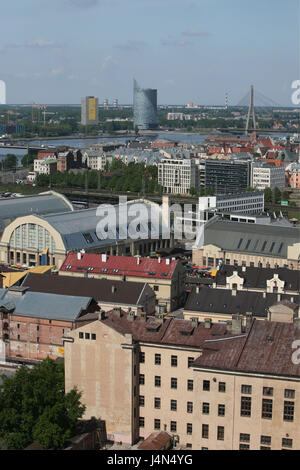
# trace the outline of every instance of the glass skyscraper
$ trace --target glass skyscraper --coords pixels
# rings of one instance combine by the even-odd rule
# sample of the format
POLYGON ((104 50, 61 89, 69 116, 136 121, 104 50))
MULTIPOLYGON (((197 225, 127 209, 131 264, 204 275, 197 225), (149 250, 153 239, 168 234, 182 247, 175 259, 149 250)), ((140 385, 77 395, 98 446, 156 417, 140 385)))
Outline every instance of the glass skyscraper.
POLYGON ((134 111, 134 129, 138 128, 142 130, 152 129, 156 129, 158 127, 157 112, 157 89, 143 89, 139 87, 138 83, 134 79, 133 101, 134 111))

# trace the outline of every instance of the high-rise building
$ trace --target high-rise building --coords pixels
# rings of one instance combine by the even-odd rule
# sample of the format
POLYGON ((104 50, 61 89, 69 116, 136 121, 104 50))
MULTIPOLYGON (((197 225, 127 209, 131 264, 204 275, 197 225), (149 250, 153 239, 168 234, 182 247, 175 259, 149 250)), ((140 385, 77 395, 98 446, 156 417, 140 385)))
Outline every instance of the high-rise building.
POLYGON ((4 81, 0 80, 0 104, 6 104, 6 85, 4 81))
POLYGON ((134 127, 143 130, 152 129, 156 129, 158 125, 157 114, 157 89, 143 89, 139 87, 138 83, 134 79, 133 103, 134 111, 134 127))
POLYGON ((97 125, 99 121, 98 112, 98 98, 92 97, 93 96, 89 96, 81 99, 81 124, 84 125, 97 125))

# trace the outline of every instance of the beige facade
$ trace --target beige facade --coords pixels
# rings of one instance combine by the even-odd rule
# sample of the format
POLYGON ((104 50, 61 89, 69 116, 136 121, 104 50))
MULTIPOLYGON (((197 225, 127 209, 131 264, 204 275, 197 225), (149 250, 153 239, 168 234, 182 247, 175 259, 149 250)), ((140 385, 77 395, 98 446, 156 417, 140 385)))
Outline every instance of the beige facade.
POLYGON ((244 253, 224 250, 217 246, 210 244, 205 245, 200 248, 193 249, 192 256, 192 262, 197 265, 203 266, 216 267, 221 259, 224 263, 229 265, 262 267, 267 268, 286 267, 292 269, 299 269, 300 242, 288 247, 288 253, 287 258, 272 256, 266 254, 244 253))
MULTIPOLYGON (((134 341, 131 334, 125 334, 116 320, 114 328, 101 319, 69 333, 65 343, 65 374, 67 392, 75 386, 83 393, 82 400, 86 407, 85 418, 100 417, 105 420, 109 439, 130 443, 136 442, 138 438, 145 438, 158 429, 171 433, 180 446, 196 449, 225 450, 251 449, 258 450, 265 447, 275 450, 300 448, 299 404, 300 390, 300 375, 276 374, 269 370, 252 372, 241 369, 202 367, 197 363, 192 366, 192 361, 202 356, 202 344, 192 347, 176 344, 162 344, 158 342, 134 341), (96 335, 93 342, 91 334, 96 335), (85 338, 87 332, 91 337, 85 338)), ((215 332, 212 332, 211 341, 215 341, 215 332)), ((198 328, 213 328, 207 324, 198 328)), ((239 334, 238 339, 247 335, 239 334)))

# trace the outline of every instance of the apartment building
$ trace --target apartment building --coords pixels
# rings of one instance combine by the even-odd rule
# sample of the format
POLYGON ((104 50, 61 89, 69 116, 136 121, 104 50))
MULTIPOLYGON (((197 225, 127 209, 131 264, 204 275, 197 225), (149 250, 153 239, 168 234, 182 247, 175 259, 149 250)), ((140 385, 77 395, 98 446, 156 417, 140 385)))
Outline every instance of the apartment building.
POLYGON ((195 163, 193 159, 188 159, 164 158, 158 165, 158 183, 162 186, 165 193, 172 194, 180 194, 184 195, 188 194, 191 188, 196 188, 198 184, 197 177, 197 168, 195 163))
POLYGON ((87 167, 93 170, 101 171, 105 170, 106 165, 107 163, 111 163, 113 159, 113 157, 108 155, 104 152, 100 150, 99 151, 95 150, 88 150, 83 153, 83 157, 87 158, 86 159, 87 167))
POLYGON ((56 173, 57 169, 57 161, 56 157, 51 157, 47 158, 47 157, 43 159, 35 159, 34 162, 34 172, 38 174, 44 174, 48 175, 56 173))
POLYGON ((126 281, 127 283, 132 282, 147 283, 153 290, 156 296, 157 302, 157 310, 162 313, 171 311, 181 307, 185 298, 185 270, 181 262, 174 259, 151 258, 139 257, 117 256, 102 254, 85 253, 81 255, 75 252, 69 252, 60 269, 59 274, 65 276, 77 276, 81 277, 88 276, 89 278, 126 281))
POLYGON ((269 188, 273 189, 277 186, 282 191, 285 187, 285 166, 276 166, 268 163, 262 162, 255 162, 252 164, 251 175, 251 187, 255 188, 259 190, 264 190, 265 188, 269 188))
POLYGON ((300 434, 298 404, 300 389, 300 368, 297 358, 293 353, 293 341, 299 338, 298 318, 294 323, 254 320, 244 329, 238 316, 233 319, 231 325, 215 324, 208 320, 201 323, 196 320, 164 319, 135 317, 118 309, 111 312, 100 314, 97 320, 71 331, 64 337, 65 357, 65 386, 67 392, 75 386, 82 392, 82 401, 86 406, 84 418, 101 417, 106 423, 108 439, 131 444, 160 430, 170 433, 178 444, 186 448, 219 450, 300 449, 300 434))

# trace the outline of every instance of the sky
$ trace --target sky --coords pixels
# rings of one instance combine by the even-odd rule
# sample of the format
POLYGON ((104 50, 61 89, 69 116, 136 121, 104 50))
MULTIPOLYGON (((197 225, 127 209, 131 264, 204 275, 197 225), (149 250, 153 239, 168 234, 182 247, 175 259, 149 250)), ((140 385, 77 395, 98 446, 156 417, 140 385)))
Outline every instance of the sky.
POLYGON ((79 104, 82 96, 97 96, 101 104, 105 98, 111 103, 115 98, 122 104, 133 104, 133 77, 142 88, 156 88, 158 92, 158 104, 186 104, 190 102, 200 105, 224 105, 226 92, 229 98, 229 105, 237 105, 247 93, 251 84, 261 93, 282 106, 291 106, 292 82, 300 78, 300 37, 299 33, 300 13, 300 0, 65 0, 11 0, 1 7, 0 52, 0 80, 6 81, 7 103, 12 104, 79 104))

